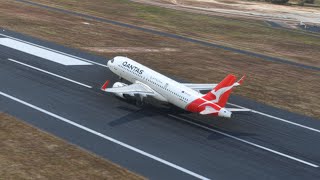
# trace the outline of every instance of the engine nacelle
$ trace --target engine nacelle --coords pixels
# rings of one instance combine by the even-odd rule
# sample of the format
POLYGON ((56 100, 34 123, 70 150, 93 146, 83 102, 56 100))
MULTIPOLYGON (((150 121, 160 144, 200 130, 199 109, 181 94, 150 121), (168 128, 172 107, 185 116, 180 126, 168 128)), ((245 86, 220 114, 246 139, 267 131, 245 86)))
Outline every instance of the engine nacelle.
MULTIPOLYGON (((121 82, 118 82, 114 83, 112 87, 115 88, 120 87, 127 86, 127 84, 121 82)), ((125 99, 125 98, 123 94, 124 93, 114 93, 115 95, 124 99, 125 99)))
MULTIPOLYGON (((136 100, 141 100, 147 97, 147 95, 138 95, 138 96, 134 94, 129 94, 125 93, 127 94, 121 93, 114 93, 116 96, 124 99, 138 101, 136 100)), ((156 92, 154 92, 153 98, 163 102, 167 102, 167 98, 166 100, 163 96, 156 92)), ((123 87, 125 86, 129 86, 126 84, 121 82, 117 82, 115 83, 114 83, 112 87, 115 88, 123 87)))

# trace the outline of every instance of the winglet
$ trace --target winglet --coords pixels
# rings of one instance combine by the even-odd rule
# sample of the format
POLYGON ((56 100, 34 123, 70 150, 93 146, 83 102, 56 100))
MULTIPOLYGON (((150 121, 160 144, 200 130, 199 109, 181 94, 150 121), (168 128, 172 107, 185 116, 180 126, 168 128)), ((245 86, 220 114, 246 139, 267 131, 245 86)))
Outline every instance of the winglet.
POLYGON ((101 88, 101 90, 105 91, 109 83, 109 80, 107 80, 103 85, 101 88))

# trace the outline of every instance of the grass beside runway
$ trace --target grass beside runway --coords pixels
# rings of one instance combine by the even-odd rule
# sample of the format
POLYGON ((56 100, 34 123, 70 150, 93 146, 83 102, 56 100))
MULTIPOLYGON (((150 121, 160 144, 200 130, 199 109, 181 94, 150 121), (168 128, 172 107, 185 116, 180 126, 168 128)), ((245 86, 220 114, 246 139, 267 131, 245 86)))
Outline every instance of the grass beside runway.
POLYGON ((154 35, 140 31, 99 22, 57 12, 50 11, 21 3, 5 0, 1 2, 0 11, 0 26, 12 30, 71 47, 87 51, 107 57, 111 57, 117 55, 122 55, 130 57, 160 72, 169 75, 173 75, 191 81, 201 83, 210 83, 217 82, 224 78, 228 73, 234 73, 237 75, 247 74, 248 78, 245 82, 243 86, 236 88, 235 93, 260 102, 291 111, 318 118, 320 115, 320 105, 318 101, 320 85, 319 71, 307 70, 284 64, 263 61, 259 59, 215 48, 207 47, 170 38, 154 35), (138 50, 149 48, 154 50, 150 52, 138 50), (161 51, 165 48, 173 49, 171 51, 161 51), (121 51, 129 48, 130 52, 121 51))
POLYGON ((37 129, 1 112, 0 114, 0 179, 82 179, 144 179, 144 178, 112 163, 83 150, 51 135, 37 129))
POLYGON ((93 15, 145 27, 195 38, 228 46, 272 56, 285 58, 295 62, 313 66, 320 67, 320 63, 316 57, 320 57, 320 52, 316 50, 320 48, 320 34, 318 38, 282 29, 276 29, 272 28, 267 24, 262 21, 219 17, 217 16, 210 16, 175 10, 132 2, 128 0, 84 0, 80 1, 48 0, 30 0, 33 2, 38 2, 52 6, 93 15))

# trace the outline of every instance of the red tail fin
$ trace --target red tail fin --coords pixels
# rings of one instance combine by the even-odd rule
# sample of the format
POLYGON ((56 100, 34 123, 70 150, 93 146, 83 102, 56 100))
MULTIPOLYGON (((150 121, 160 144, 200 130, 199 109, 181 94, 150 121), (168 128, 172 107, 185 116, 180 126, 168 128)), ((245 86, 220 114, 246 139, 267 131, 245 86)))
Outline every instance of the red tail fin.
POLYGON ((214 89, 202 97, 205 99, 215 103, 222 107, 226 107, 225 106, 231 93, 233 87, 239 85, 243 82, 244 78, 243 76, 239 81, 235 83, 236 79, 236 78, 234 75, 230 74, 222 80, 214 89))

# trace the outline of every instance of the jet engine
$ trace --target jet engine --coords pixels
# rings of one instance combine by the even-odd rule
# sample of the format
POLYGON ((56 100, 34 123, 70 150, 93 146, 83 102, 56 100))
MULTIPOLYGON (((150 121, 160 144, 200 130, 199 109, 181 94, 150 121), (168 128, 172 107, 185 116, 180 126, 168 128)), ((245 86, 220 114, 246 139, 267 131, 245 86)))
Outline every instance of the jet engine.
MULTIPOLYGON (((126 86, 128 85, 126 84, 121 82, 118 82, 114 83, 112 87, 115 88, 126 86)), ((114 93, 115 95, 121 98, 126 99, 126 98, 123 93, 114 93)))

